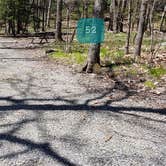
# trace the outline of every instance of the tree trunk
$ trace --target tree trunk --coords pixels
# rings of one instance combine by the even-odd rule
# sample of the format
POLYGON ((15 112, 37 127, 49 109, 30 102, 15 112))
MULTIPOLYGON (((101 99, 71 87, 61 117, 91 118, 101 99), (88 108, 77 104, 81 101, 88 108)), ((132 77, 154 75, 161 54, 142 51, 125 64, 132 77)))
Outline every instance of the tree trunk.
POLYGON ((120 4, 119 2, 119 9, 120 7, 119 14, 119 24, 118 22, 119 27, 119 31, 122 32, 123 32, 123 28, 124 16, 125 10, 127 5, 125 4, 127 4, 127 0, 123 0, 120 4))
POLYGON ((137 31, 138 30, 139 20, 138 16, 139 14, 140 4, 140 0, 136 0, 134 1, 133 2, 133 7, 134 5, 133 11, 134 9, 133 15, 136 17, 133 17, 132 30, 132 31, 136 30, 137 31))
POLYGON ((109 31, 113 31, 113 13, 112 4, 110 4, 110 11, 109 12, 110 16, 109 20, 108 31, 111 30, 109 31))
POLYGON ((125 0, 112 0, 112 5, 113 21, 113 29, 114 33, 123 32, 123 23, 125 10, 127 1, 125 0))
POLYGON ((113 18, 113 29, 114 33, 118 33, 118 12, 119 14, 118 9, 118 4, 117 0, 112 0, 112 4, 113 18))
POLYGON ((145 22, 144 31, 147 31, 150 23, 150 18, 151 6, 152 8, 151 3, 154 3, 150 1, 150 4, 149 2, 147 6, 146 13, 145 22))
POLYGON ((62 10, 63 0, 57 0, 57 7, 56 22, 56 34, 55 38, 60 41, 63 41, 62 36, 62 10))
MULTIPOLYGON (((94 66, 95 64, 99 64, 100 66, 100 44, 91 44, 89 50, 88 55, 87 62, 84 68, 83 67, 83 71, 86 71, 86 73, 92 73, 93 71, 94 66)), ((94 9, 94 17, 97 18, 102 18, 104 17, 104 13, 105 1, 103 0, 95 0, 94 9)))
POLYGON ((161 21, 160 26, 160 31, 164 30, 163 29, 163 24, 165 19, 166 13, 166 4, 163 12, 161 21))
POLYGON ((45 22, 46 20, 45 18, 46 14, 45 13, 46 9, 45 11, 46 5, 46 0, 43 0, 43 4, 42 9, 43 7, 42 14, 42 31, 45 31, 45 22))
POLYGON ((49 27, 50 15, 51 6, 52 0, 49 0, 48 5, 47 16, 46 25, 47 29, 49 27))
POLYGON ((154 53, 155 49, 154 48, 154 34, 153 29, 154 31, 153 17, 155 5, 157 0, 155 0, 151 3, 150 7, 151 5, 151 9, 149 19, 150 34, 151 36, 151 45, 150 49, 151 53, 151 60, 152 60, 154 53))
POLYGON ((132 17, 132 0, 128 0, 129 5, 128 3, 129 7, 128 8, 128 26, 127 37, 125 51, 126 54, 129 54, 130 38, 131 34, 132 17))
POLYGON ((89 4, 88 0, 84 0, 83 3, 83 12, 82 17, 84 18, 88 18, 88 4, 89 4))
POLYGON ((69 38, 70 28, 70 10, 71 9, 67 8, 67 10, 66 14, 67 12, 66 17, 66 25, 67 23, 66 28, 66 45, 65 52, 68 53, 71 51, 70 46, 69 38))
POLYGON ((136 37, 135 46, 135 50, 134 55, 136 56, 140 56, 141 54, 141 50, 143 37, 144 33, 145 25, 146 12, 147 8, 148 0, 142 0, 140 12, 140 17, 139 21, 138 32, 136 37))

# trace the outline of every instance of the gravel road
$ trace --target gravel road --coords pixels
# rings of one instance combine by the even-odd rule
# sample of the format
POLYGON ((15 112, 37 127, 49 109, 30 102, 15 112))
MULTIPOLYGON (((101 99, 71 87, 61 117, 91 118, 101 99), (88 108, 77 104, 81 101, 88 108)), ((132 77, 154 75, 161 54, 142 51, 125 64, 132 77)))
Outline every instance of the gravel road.
MULTIPOLYGON (((0 49, 0 166, 91 166, 166 166, 166 160, 166 95, 153 98, 138 98, 134 92, 131 92, 122 84, 98 75, 91 74, 87 75, 74 72, 71 68, 56 64, 47 60, 43 49, 0 49)), ((13 39, 0 39, 0 47, 17 45, 22 44, 22 40, 16 41, 13 39)))

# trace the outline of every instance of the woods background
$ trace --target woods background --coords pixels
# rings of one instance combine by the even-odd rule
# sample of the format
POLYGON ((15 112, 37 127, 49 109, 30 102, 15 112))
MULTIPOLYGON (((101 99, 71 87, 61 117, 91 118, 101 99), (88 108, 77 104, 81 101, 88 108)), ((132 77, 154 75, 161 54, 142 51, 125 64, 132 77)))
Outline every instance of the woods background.
MULTIPOLYGON (((147 48, 150 55, 150 59, 152 60, 158 52, 161 45, 164 45, 164 37, 166 30, 166 0, 97 0, 93 1, 83 0, 4 0, 0 0, 0 20, 1 34, 11 36, 25 36, 38 35, 40 36, 39 32, 51 32, 46 34, 48 35, 53 34, 53 37, 58 41, 65 42, 60 45, 65 44, 64 52, 68 53, 72 52, 72 45, 75 39, 76 27, 77 21, 81 18, 86 18, 91 17, 102 18, 105 20, 106 34, 106 38, 110 35, 109 39, 116 37, 116 34, 121 34, 122 39, 125 34, 125 41, 123 44, 123 54, 133 54, 134 59, 141 55, 142 48, 142 44, 144 41, 144 33, 148 40, 148 46, 147 48)), ((83 71, 89 72, 93 72, 93 68, 95 64, 100 64, 101 43, 94 45, 90 45, 88 49, 89 49, 88 57, 86 65, 83 67, 83 71)), ((103 45, 105 49, 106 47, 109 41, 105 41, 103 45)), ((116 46, 121 47, 120 41, 116 46)), ((108 51, 114 49, 109 46, 108 51)))

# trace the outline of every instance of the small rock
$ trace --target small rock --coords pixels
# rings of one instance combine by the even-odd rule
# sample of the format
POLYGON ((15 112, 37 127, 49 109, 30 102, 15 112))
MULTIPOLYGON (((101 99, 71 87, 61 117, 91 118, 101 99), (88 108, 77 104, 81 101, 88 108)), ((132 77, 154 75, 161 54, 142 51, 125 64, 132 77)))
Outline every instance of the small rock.
POLYGON ((145 82, 147 80, 144 78, 140 78, 140 82, 145 82))

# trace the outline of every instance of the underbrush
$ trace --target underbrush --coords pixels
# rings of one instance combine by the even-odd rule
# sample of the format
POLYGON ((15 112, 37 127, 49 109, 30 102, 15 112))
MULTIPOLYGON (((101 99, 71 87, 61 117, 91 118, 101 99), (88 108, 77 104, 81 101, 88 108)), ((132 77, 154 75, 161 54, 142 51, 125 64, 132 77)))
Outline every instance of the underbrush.
MULTIPOLYGON (((166 69, 163 65, 156 63, 158 64, 149 65, 149 61, 150 57, 149 50, 151 42, 149 36, 145 35, 143 43, 142 55, 144 56, 137 58, 140 59, 136 62, 133 54, 132 53, 134 48, 134 44, 133 41, 135 37, 135 33, 131 33, 131 42, 130 49, 131 53, 129 55, 125 55, 125 51, 126 34, 124 33, 115 34, 111 33, 107 33, 105 38, 105 42, 101 44, 101 48, 100 52, 101 62, 102 66, 104 66, 108 68, 110 68, 109 72, 111 71, 115 77, 116 77, 135 80, 141 80, 142 85, 146 88, 151 89, 155 89, 157 86, 161 81, 162 77, 166 75, 166 69)), ((54 46, 56 49, 54 53, 50 54, 50 56, 58 60, 67 62, 69 64, 76 64, 82 66, 86 61, 88 52, 89 44, 80 44, 75 41, 71 46, 71 50, 70 53, 65 53, 65 43, 56 43, 54 46)), ((97 73, 101 73, 102 67, 99 66, 95 67, 96 74, 97 73)), ((154 41, 155 44, 159 44, 158 40, 154 41)), ((160 49, 160 53, 164 50, 160 49)))

